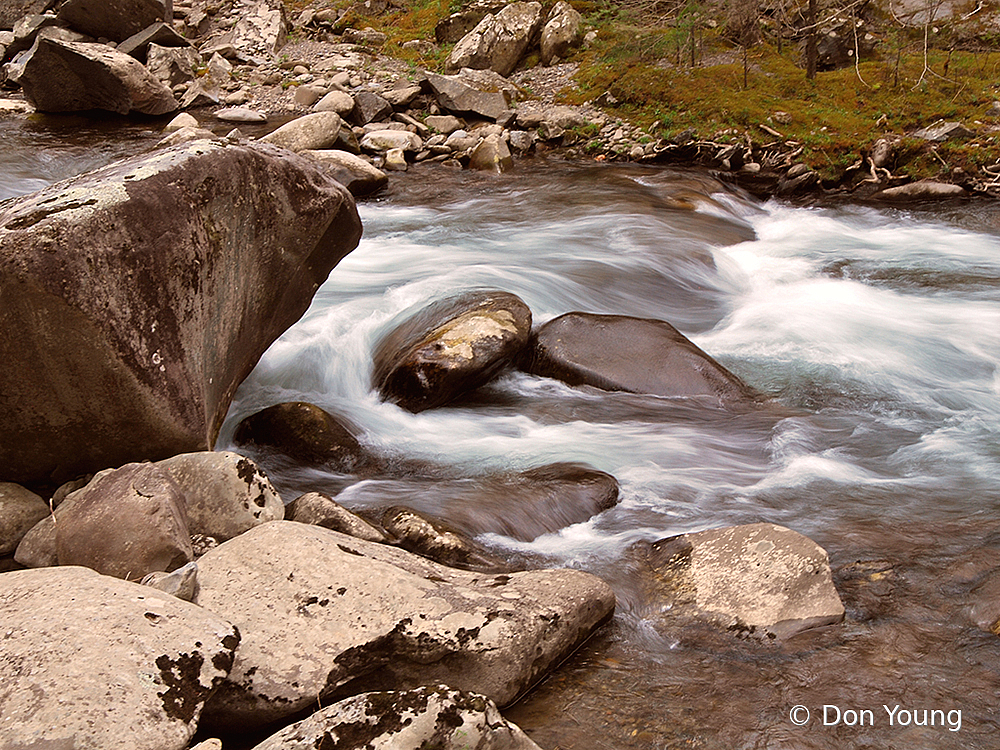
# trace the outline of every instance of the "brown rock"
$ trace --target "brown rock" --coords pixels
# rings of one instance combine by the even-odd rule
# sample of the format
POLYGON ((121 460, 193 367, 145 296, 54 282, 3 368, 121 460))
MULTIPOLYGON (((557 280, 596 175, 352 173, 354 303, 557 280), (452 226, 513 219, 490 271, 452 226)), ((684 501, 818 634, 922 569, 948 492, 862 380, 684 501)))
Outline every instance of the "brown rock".
POLYGON ((41 497, 16 484, 0 482, 0 556, 8 555, 15 550, 25 535, 50 512, 48 505, 41 497))

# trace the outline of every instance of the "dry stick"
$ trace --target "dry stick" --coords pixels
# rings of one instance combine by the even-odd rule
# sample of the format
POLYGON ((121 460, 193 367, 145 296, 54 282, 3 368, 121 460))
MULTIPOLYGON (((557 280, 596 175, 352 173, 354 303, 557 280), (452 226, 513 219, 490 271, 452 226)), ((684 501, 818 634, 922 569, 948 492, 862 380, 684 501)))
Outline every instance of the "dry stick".
POLYGON ((851 17, 854 36, 855 66, 855 70, 858 80, 868 88, 873 88, 862 78, 860 71, 860 53, 857 29, 857 23, 852 8, 851 17))

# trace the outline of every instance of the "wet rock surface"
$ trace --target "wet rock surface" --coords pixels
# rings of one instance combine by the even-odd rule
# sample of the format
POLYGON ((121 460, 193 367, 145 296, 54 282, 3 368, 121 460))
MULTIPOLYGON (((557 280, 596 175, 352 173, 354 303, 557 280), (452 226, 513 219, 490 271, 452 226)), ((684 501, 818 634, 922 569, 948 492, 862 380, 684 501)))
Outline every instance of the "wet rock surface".
POLYGON ((407 689, 429 682, 444 682, 458 689, 477 690, 501 705, 511 702, 582 642, 614 609, 614 596, 605 584, 589 574, 567 570, 534 571, 497 576, 459 571, 441 566, 396 548, 357 539, 326 529, 289 522, 272 522, 219 546, 199 560, 199 592, 195 603, 232 620, 243 637, 234 668, 206 711, 206 722, 235 729, 259 725, 296 713, 324 696, 384 689, 407 689), (268 607, 245 605, 267 591, 268 607))
POLYGON ((4 748, 45 747, 90 750, 125 746, 139 750, 183 750, 195 732, 204 703, 230 666, 240 638, 235 628, 217 615, 156 590, 75 566, 0 573, 0 614, 4 635, 0 640, 0 716, 4 748))
POLYGON ((527 342, 531 324, 531 312, 519 298, 506 292, 483 291, 469 293, 434 304, 400 324, 380 341, 375 351, 373 381, 381 396, 398 404, 409 411, 417 412, 446 404, 466 392, 486 383, 511 363, 527 342))
POLYGON ((230 145, 197 141, 114 164, 5 204, 0 217, 0 284, 5 300, 0 352, 5 363, 0 388, 9 397, 0 407, 10 438, 0 449, 0 458, 12 481, 54 483, 90 470, 210 448, 236 388, 272 340, 300 316, 333 266, 358 243, 360 224, 351 195, 311 162, 265 145, 230 145))

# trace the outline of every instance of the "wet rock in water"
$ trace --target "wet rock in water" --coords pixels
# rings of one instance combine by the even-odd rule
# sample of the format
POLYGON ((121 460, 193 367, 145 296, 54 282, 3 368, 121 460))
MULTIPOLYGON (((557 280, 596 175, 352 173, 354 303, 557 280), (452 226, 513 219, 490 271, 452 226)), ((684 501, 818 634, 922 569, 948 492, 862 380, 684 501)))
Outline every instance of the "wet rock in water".
POLYGON ((334 112, 317 112, 294 119, 259 139, 264 142, 294 151, 326 149, 334 147, 338 141, 343 124, 342 118, 334 112))
POLYGON ((5 636, 0 640, 0 714, 3 721, 3 748, 128 748, 136 750, 183 750, 194 734, 205 701, 231 665, 240 634, 230 624, 213 613, 153 589, 101 575, 82 567, 60 567, 0 574, 0 618, 5 636))
POLYGON ((922 180, 913 183, 884 189, 873 195, 873 199, 897 202, 907 202, 927 200, 938 200, 965 197, 970 194, 960 185, 939 182, 932 180, 922 180))
POLYGON ((374 355, 374 386, 383 399, 393 401, 409 411, 417 412, 449 403, 463 394, 488 382, 509 365, 527 343, 531 324, 531 312, 521 299, 512 294, 496 291, 476 291, 434 303, 395 328, 379 342, 374 355))
POLYGON ((104 467, 212 448, 236 388, 274 339, 300 317, 335 264, 357 245, 362 229, 352 196, 311 161, 263 144, 227 144, 200 140, 122 161, 5 203, 0 210, 0 360, 6 364, 0 371, 0 420, 7 430, 0 452, 7 479, 21 483, 56 483, 104 467))
POLYGON ((582 16, 566 0, 559 0, 551 9, 541 33, 540 44, 541 59, 543 64, 548 65, 552 63, 555 58, 562 58, 572 48, 580 45, 583 39, 582 26, 582 16))
POLYGON ((196 590, 197 582, 197 563, 192 561, 169 573, 159 571, 151 573, 142 578, 141 584, 164 592, 184 601, 192 601, 196 590))
POLYGON ((106 38, 118 42, 123 41, 158 22, 172 21, 172 0, 65 0, 59 5, 57 17, 76 30, 96 38, 106 38))
POLYGON ((382 516, 382 526, 393 537, 393 543, 402 548, 444 565, 468 570, 499 571, 504 568, 498 561, 490 559, 469 542, 449 529, 442 522, 432 522, 407 508, 394 507, 387 510, 382 516))
POLYGON ((32 528, 49 514, 50 510, 47 503, 41 497, 19 485, 0 481, 0 556, 8 555, 15 550, 23 538, 32 528))
POLYGON ((827 553, 809 539, 789 529, 772 524, 759 523, 686 534, 662 540, 650 546, 648 562, 655 608, 671 619, 691 615, 707 618, 739 635, 785 639, 805 629, 837 623, 843 620, 845 609, 833 584, 827 553))
POLYGON ((541 326, 532 336, 533 343, 525 369, 532 374, 559 379, 573 386, 588 385, 607 390, 651 394, 668 397, 698 397, 724 407, 748 406, 758 402, 759 395, 665 321, 624 316, 574 312, 562 315, 541 326))
POLYGON ((155 464, 135 463, 98 473, 88 485, 70 495, 54 512, 56 555, 59 564, 85 566, 105 575, 137 580, 154 571, 171 571, 193 560, 183 492, 166 472, 155 464))
POLYGON ((592 575, 572 570, 540 570, 493 576, 450 569, 394 547, 364 541, 322 528, 285 521, 266 524, 219 546, 199 560, 199 591, 195 603, 234 622, 243 637, 234 667, 205 710, 204 721, 214 726, 247 729, 286 717, 327 698, 373 690, 404 690, 428 683, 446 682, 457 689, 478 691, 502 706, 512 701, 581 644, 614 610, 614 595, 606 584, 592 575))
POLYGON ((211 536, 222 542, 263 523, 284 518, 284 505, 280 496, 264 472, 250 459, 236 453, 225 451, 206 451, 178 455, 161 461, 156 464, 168 474, 178 486, 183 494, 190 533, 211 536))
POLYGON ((447 76, 435 74, 427 74, 427 81, 439 105, 447 111, 457 115, 477 115, 494 121, 509 111, 508 101, 501 92, 492 92, 480 91, 458 76, 447 76))
POLYGON ((383 531, 356 514, 348 510, 324 494, 316 492, 312 492, 301 495, 286 506, 285 515, 287 520, 323 527, 357 538, 377 543, 387 543, 388 539, 383 531))
POLYGON ((913 137, 932 142, 943 142, 949 140, 966 140, 975 136, 975 133, 971 131, 958 122, 947 122, 942 120, 934 123, 930 126, 919 130, 913 133, 913 137))
POLYGON ((471 151, 469 168, 483 171, 489 171, 499 174, 504 172, 513 167, 513 161, 509 148, 500 135, 490 133, 471 151))
POLYGON ((463 68, 490 69, 504 76, 510 75, 531 44, 537 38, 543 21, 541 4, 537 2, 515 2, 506 6, 495 15, 487 15, 464 37, 454 47, 445 64, 446 72, 453 73, 463 68))
POLYGON ((484 696, 456 690, 444 685, 420 687, 408 691, 366 693, 348 698, 316 712, 307 719, 287 727, 257 746, 252 750, 303 750, 331 745, 343 750, 360 750, 364 748, 381 747, 403 750, 430 748, 437 750, 468 750, 472 748, 504 750, 540 750, 518 727, 505 720, 494 703, 484 696))
POLYGON ((169 87, 156 78, 136 59, 102 44, 79 42, 65 42, 39 35, 30 51, 7 66, 9 79, 20 85, 26 97, 40 112, 62 112, 98 109, 125 115, 133 111, 150 115, 162 115, 176 110, 179 106, 169 87))
POLYGON ((356 429, 347 426, 339 419, 317 406, 303 402, 287 402, 268 407, 244 419, 234 433, 234 444, 265 449, 285 455, 305 464, 324 466, 341 473, 353 473, 367 465, 372 460, 353 434, 356 429))
POLYGON ((555 532, 572 524, 585 522, 595 515, 614 506, 618 502, 619 488, 617 480, 611 475, 584 465, 567 463, 553 463, 520 473, 455 480, 401 479, 381 479, 365 481, 347 488, 337 496, 340 502, 359 508, 384 508, 400 504, 432 518, 443 519, 455 530, 470 537, 486 533, 500 534, 521 541, 530 541, 543 534, 555 532))
POLYGON ((323 150, 307 150, 299 153, 319 161, 329 175, 345 186, 355 197, 364 197, 379 191, 387 185, 389 176, 363 158, 339 149, 325 149, 323 150))

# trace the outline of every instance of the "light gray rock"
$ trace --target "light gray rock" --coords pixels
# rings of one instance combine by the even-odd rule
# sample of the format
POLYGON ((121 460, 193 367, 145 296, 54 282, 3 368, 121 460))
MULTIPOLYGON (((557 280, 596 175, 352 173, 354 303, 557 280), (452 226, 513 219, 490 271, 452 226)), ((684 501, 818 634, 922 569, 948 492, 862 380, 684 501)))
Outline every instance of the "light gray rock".
POLYGON ((146 58, 146 67, 153 76, 171 88, 181 83, 185 83, 195 78, 195 70, 201 63, 200 54, 192 47, 169 47, 156 44, 148 44, 146 58))
POLYGON ((452 14, 438 22, 435 28, 435 37, 439 44, 458 42, 465 36, 488 14, 494 14, 502 10, 506 4, 505 0, 474 0, 464 5, 461 10, 452 14))
POLYGON ((184 601, 191 601, 194 597, 197 584, 197 563, 192 561, 169 573, 159 571, 150 573, 141 579, 141 584, 164 592, 184 601))
POLYGON ((590 123, 590 119, 576 108, 563 105, 548 105, 532 102, 520 106, 517 111, 516 120, 518 126, 525 129, 535 129, 547 125, 565 130, 585 126, 590 123))
POLYGON ((224 55, 246 59, 272 56, 286 44, 289 26, 284 6, 280 0, 261 0, 243 5, 236 23, 231 29, 207 41, 201 47, 201 52, 211 54, 219 52, 224 55))
POLYGON ((489 171, 498 174, 505 172, 513 167, 512 155, 505 141, 497 133, 486 136, 472 151, 470 157, 469 168, 481 171, 489 171))
POLYGON ((394 402, 413 413, 443 405, 488 382, 510 364, 527 343, 531 328, 531 311, 517 295, 499 291, 483 290, 455 296, 430 305, 403 321, 385 335, 376 346, 374 354, 373 385, 383 398, 394 402))
POLYGON ((59 6, 57 15, 61 20, 74 29, 95 38, 106 38, 118 42, 123 41, 158 22, 172 21, 172 0, 64 0, 59 6))
POLYGON ((78 42, 63 42, 40 35, 29 51, 7 66, 8 77, 21 86, 27 99, 41 112, 60 112, 99 109, 124 114, 134 111, 150 115, 162 115, 176 110, 179 106, 169 87, 157 79, 136 59, 101 44, 78 42))
POLYGON ((322 528, 285 521, 265 524, 219 546, 200 559, 197 604, 234 622, 243 637, 233 671, 206 708, 205 720, 219 726, 250 728, 293 714, 350 682, 352 690, 407 689, 441 681, 463 690, 477 690, 502 706, 511 702, 586 639, 612 612, 615 599, 609 587, 594 576, 574 570, 544 570, 493 576, 450 569, 393 547, 364 541, 322 528))
POLYGON ((199 128, 199 122, 195 117, 188 113, 181 113, 175 117, 165 126, 163 132, 168 133, 176 131, 186 127, 195 128, 199 128))
POLYGON ((333 147, 338 141, 343 124, 342 118, 334 112, 317 112, 294 119, 259 140, 294 151, 327 149, 333 147))
POLYGON ((388 182, 388 176, 369 162, 358 156, 343 150, 325 149, 327 150, 308 150, 299 152, 320 162, 328 173, 335 179, 346 187, 356 197, 371 195, 384 187, 388 182))
POLYGON ((98 473, 87 486, 69 495, 54 513, 56 551, 59 564, 85 566, 105 575, 137 581, 154 571, 171 571, 191 561, 193 557, 182 491, 164 470, 152 463, 135 463, 98 473))
POLYGON ((218 138, 214 132, 205 128, 198 127, 184 126, 168 134, 157 143, 157 148, 165 148, 197 140, 214 140, 218 138))
POLYGON ((688 611, 711 620, 733 632, 758 637, 787 638, 805 629, 837 623, 843 619, 844 608, 834 586, 826 552, 809 539, 787 528, 767 523, 760 523, 685 534, 656 542, 650 549, 651 582, 660 611, 679 616, 688 611))
POLYGON ((409 691, 369 693, 353 696, 318 711, 304 721, 290 725, 252 750, 313 750, 331 743, 341 750, 362 750, 366 748, 391 748, 395 750, 420 750, 424 748, 439 750, 541 750, 516 726, 506 721, 494 703, 484 696, 455 690, 444 685, 419 687, 409 691))
POLYGON ((552 63, 553 59, 564 57, 570 49, 581 44, 582 40, 582 16, 566 0, 559 0, 551 9, 541 33, 540 44, 541 59, 544 66, 552 63))
POLYGON ((0 287, 5 309, 21 323, 0 328, 0 393, 0 419, 7 437, 0 445, 0 464, 11 481, 56 483, 109 466, 212 448, 236 388, 270 344, 307 309, 313 295, 335 264, 356 246, 362 230, 352 196, 312 161, 266 144, 236 144, 199 140, 128 159, 4 203, 0 210, 0 287))
POLYGON ((470 32, 456 44, 446 62, 446 72, 452 73, 464 68, 484 69, 489 68, 504 76, 512 72, 540 31, 542 22, 541 4, 537 2, 516 2, 508 5, 495 15, 488 15, 470 32))
POLYGON ((211 536, 220 541, 225 541, 263 523, 284 518, 284 505, 279 494, 263 471, 250 459, 229 451, 206 451, 178 455, 155 464, 169 475, 182 491, 190 533, 211 536))
POLYGON ((913 135, 914 137, 933 142, 942 142, 948 140, 965 140, 974 137, 974 133, 959 122, 955 122, 937 121, 930 126, 917 131, 913 135))
POLYGON ((293 97, 293 101, 297 106, 306 107, 311 107, 325 94, 325 90, 316 86, 303 85, 296 87, 293 97))
POLYGON ((394 109, 404 109, 411 104, 414 99, 421 93, 421 87, 416 85, 399 88, 395 88, 383 92, 382 96, 394 109))
POLYGON ((377 528, 361 517, 345 508, 324 494, 317 492, 311 492, 302 495, 287 505, 285 513, 288 520, 328 528, 353 537, 377 543, 387 543, 388 539, 383 531, 377 528))
POLYGON ((4 636, 0 640, 0 744, 5 748, 73 748, 77 750, 102 750, 127 747, 131 750, 183 750, 195 732, 204 703, 231 665, 240 636, 230 623, 208 611, 145 586, 100 575, 84 568, 59 567, 0 574, 0 617, 4 636))
POLYGON ((19 485, 0 481, 0 556, 8 555, 15 550, 25 535, 37 524, 48 515, 50 511, 47 503, 41 497, 19 485))
POLYGON ((157 22, 121 42, 116 48, 120 52, 131 55, 142 62, 147 62, 148 49, 151 44, 155 44, 164 47, 188 48, 194 50, 189 41, 174 30, 172 26, 162 22, 157 22))
POLYGON ((463 127, 463 122, 453 115, 430 115, 425 120, 425 124, 430 128, 436 131, 447 135, 463 127))
POLYGON ((383 166, 387 171, 404 172, 409 168, 403 148, 390 148, 385 151, 384 157, 383 166))
POLYGON ((929 200, 937 200, 959 198, 968 196, 968 191, 959 185, 939 182, 932 180, 923 180, 903 185, 885 189, 875 194, 873 198, 877 200, 883 200, 897 202, 909 202, 929 200))
POLYGON ((384 512, 381 520, 383 527, 391 537, 393 544, 421 556, 447 566, 461 569, 500 572, 503 568, 497 561, 488 559, 471 543, 440 522, 434 522, 405 507, 393 507, 384 512))
POLYGON ((349 94, 340 90, 335 90, 328 93, 323 97, 313 106, 313 110, 317 112, 335 112, 343 118, 347 117, 353 112, 355 105, 354 98, 349 94))
POLYGON ((471 86, 458 76, 446 76, 435 74, 428 74, 427 81, 441 108, 458 115, 471 114, 494 120, 508 112, 508 102, 503 93, 481 91, 471 86))
POLYGON ((248 123, 260 123, 268 121, 266 117, 262 112, 243 107, 229 107, 219 110, 214 113, 215 118, 225 122, 248 123))
POLYGON ((361 140, 360 145, 363 150, 375 153, 384 152, 394 148, 413 153, 419 151, 423 145, 419 136, 406 130, 376 130, 365 135, 361 140))

